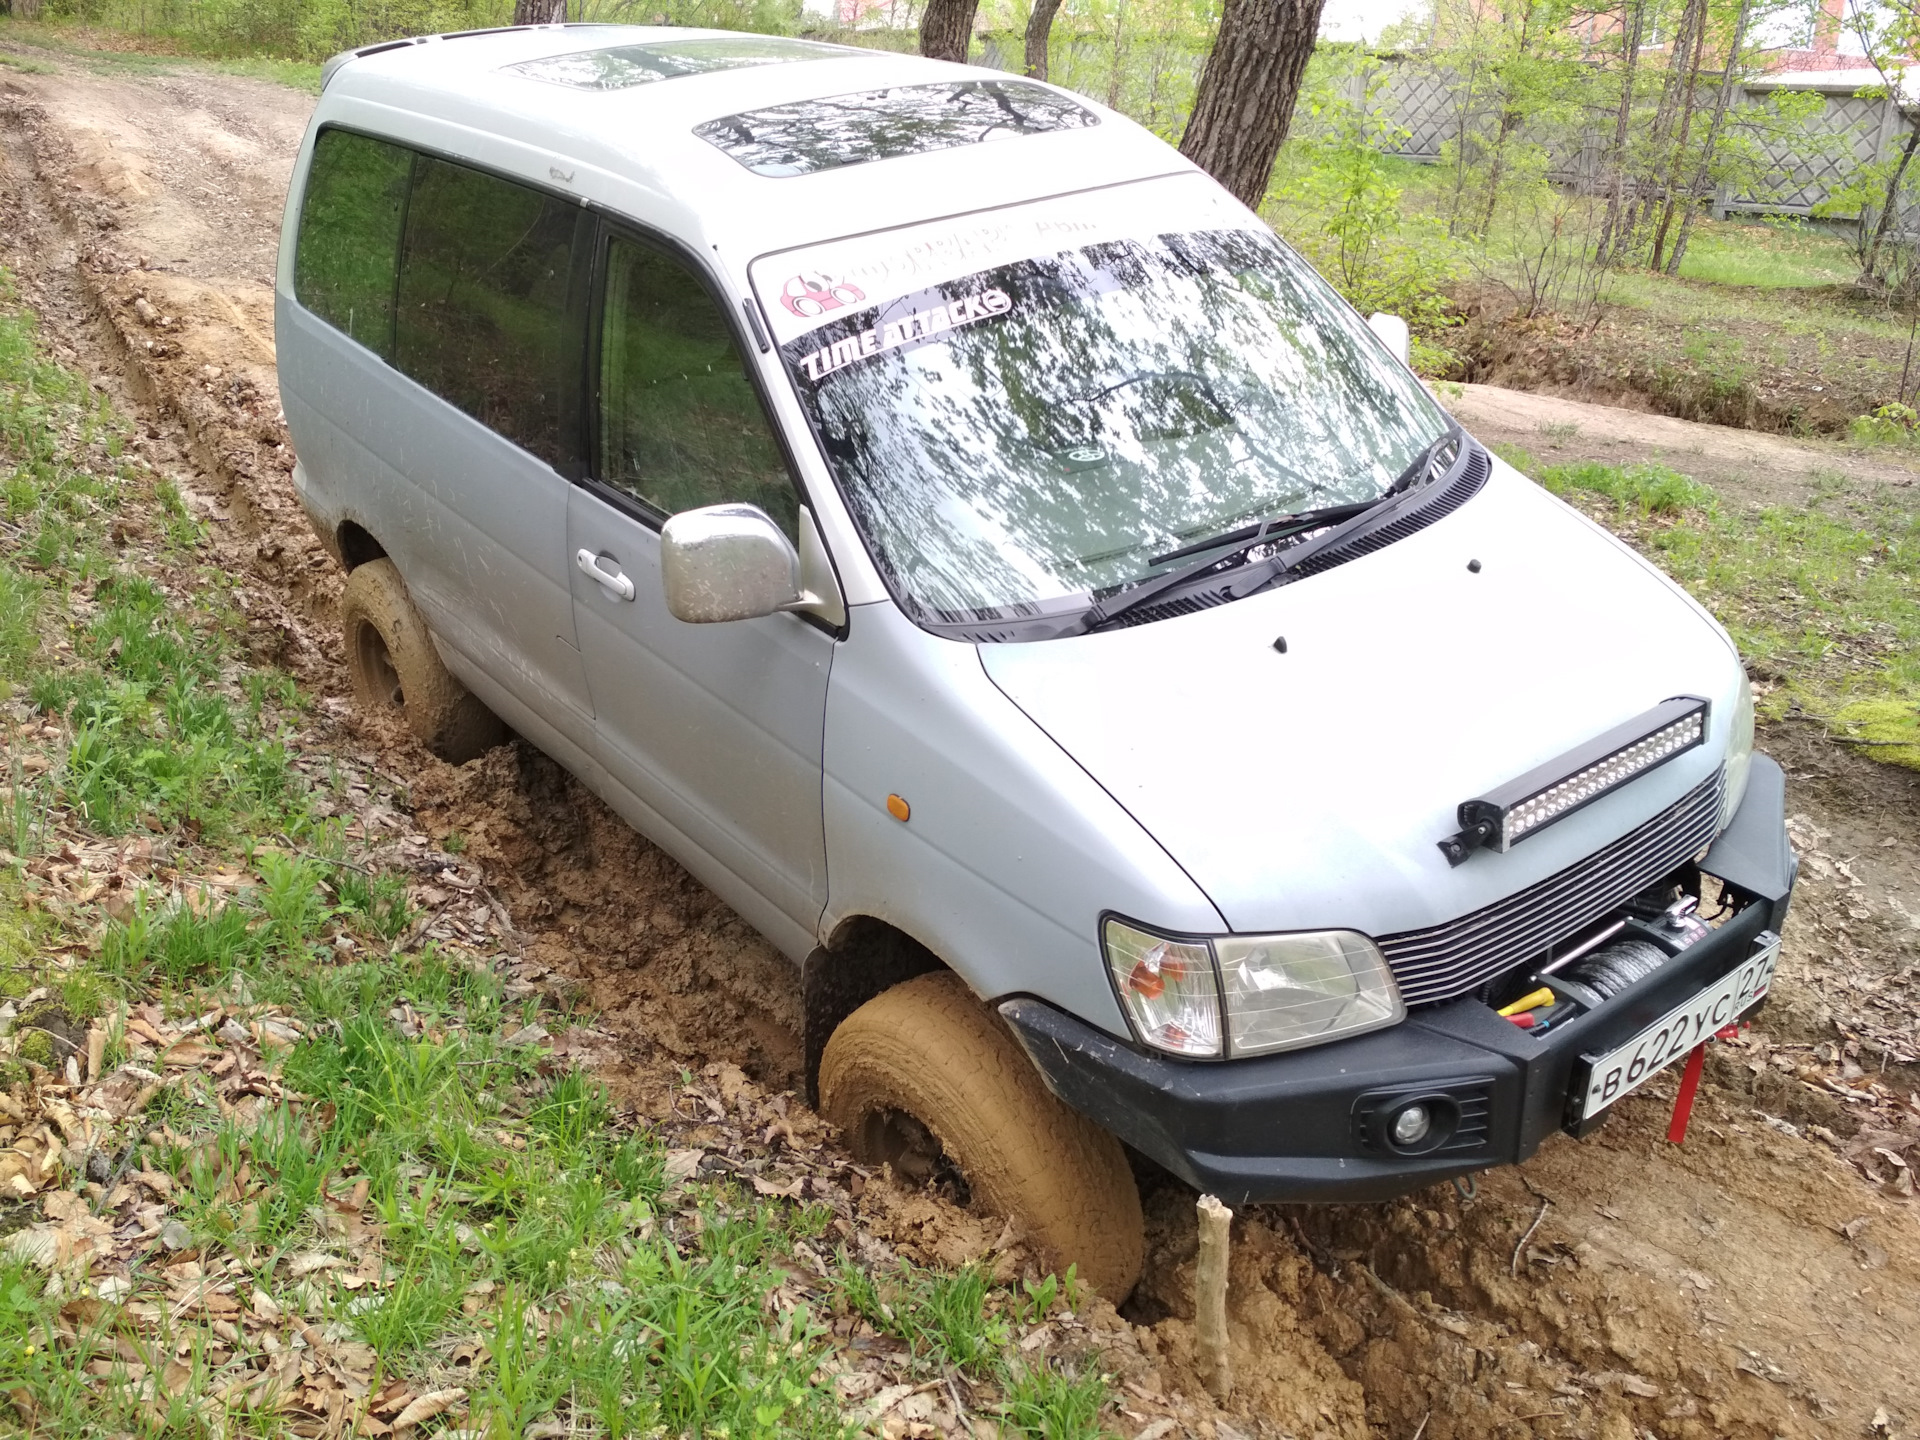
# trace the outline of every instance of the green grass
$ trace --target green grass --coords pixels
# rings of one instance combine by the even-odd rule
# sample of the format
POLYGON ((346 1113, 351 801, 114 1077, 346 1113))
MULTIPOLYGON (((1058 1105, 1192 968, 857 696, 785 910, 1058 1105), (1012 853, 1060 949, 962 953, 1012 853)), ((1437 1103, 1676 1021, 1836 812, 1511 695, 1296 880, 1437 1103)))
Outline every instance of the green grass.
POLYGON ((1920 515, 1888 490, 1863 490, 1836 477, 1818 489, 1805 506, 1772 506, 1756 511, 1722 508, 1707 487, 1663 466, 1542 465, 1523 452, 1509 449, 1504 457, 1552 491, 1583 505, 1629 537, 1715 613, 1732 635, 1762 692, 1758 712, 1767 718, 1806 714, 1877 759, 1920 768, 1920 515))
POLYGON ((1838 232, 1793 219, 1716 221, 1699 218, 1694 226, 1680 270, 1680 278, 1710 284, 1775 290, 1846 285, 1856 277, 1860 268, 1851 242, 1838 232))
MULTIPOLYGON (((99 75, 162 76, 198 71, 233 75, 272 82, 318 95, 320 88, 321 64, 308 60, 283 58, 269 54, 169 53, 190 48, 177 38, 128 30, 116 33, 90 30, 61 20, 27 21, 0 16, 0 43, 10 40, 52 52, 99 75)), ((35 74, 58 74, 59 66, 37 58, 0 52, 0 64, 35 74)))

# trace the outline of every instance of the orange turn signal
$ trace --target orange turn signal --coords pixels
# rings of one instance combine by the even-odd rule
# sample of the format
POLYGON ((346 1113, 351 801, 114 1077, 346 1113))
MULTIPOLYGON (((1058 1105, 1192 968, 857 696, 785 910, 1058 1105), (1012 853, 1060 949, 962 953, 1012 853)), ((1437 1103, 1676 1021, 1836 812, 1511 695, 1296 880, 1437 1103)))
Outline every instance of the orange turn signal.
POLYGON ((910 807, 907 801, 897 794, 889 794, 886 801, 887 810, 895 819, 904 822, 910 818, 910 807))

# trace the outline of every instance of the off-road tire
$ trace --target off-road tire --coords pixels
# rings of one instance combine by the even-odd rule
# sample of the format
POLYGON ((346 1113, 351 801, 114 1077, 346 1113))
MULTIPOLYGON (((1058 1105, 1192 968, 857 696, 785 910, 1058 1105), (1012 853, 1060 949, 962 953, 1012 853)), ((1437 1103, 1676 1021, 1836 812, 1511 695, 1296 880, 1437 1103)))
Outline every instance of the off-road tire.
POLYGON ((1143 1264, 1144 1226, 1138 1191, 1120 1143, 1052 1095, 1008 1028, 952 972, 916 976, 870 1000, 842 1022, 824 1048, 819 1079, 822 1114, 842 1129, 856 1156, 869 1164, 890 1160, 887 1141, 901 1113, 923 1126, 965 1180, 976 1208, 1016 1218, 1044 1261, 1063 1272, 1067 1264, 1115 1305, 1132 1291, 1143 1264))
POLYGON ((437 757, 454 764, 463 764, 506 740, 506 730, 496 716, 446 669, 433 644, 427 624, 414 605, 396 566, 385 557, 358 565, 348 577, 340 606, 347 661, 358 703, 372 711, 400 712, 414 733, 437 757))

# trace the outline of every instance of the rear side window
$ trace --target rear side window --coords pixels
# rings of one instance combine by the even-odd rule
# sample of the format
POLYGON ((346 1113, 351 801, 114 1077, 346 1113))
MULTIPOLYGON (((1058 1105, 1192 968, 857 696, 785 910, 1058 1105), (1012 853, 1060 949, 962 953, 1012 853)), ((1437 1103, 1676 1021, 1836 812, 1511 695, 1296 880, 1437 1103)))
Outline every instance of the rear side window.
POLYGON ((343 130, 327 130, 318 137, 310 167, 297 240, 294 273, 295 295, 303 306, 384 358, 391 358, 396 273, 412 154, 406 149, 343 130))
POLYGON ((423 155, 417 161, 402 247, 393 359, 400 369, 480 422, 557 467, 566 448, 562 397, 569 279, 578 207, 522 186, 423 155))

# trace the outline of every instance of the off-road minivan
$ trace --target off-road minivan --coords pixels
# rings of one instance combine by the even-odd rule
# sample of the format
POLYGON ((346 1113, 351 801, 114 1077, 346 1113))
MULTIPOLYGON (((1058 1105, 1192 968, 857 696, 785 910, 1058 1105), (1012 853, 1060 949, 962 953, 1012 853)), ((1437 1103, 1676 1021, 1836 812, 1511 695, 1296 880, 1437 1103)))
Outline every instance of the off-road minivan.
POLYGON ((1379 1198, 1529 1155, 1552 1130, 1589 1131, 1616 1100, 1764 998, 1794 875, 1778 767, 1755 753, 1749 683, 1725 632, 1656 569, 1463 434, 1395 351, 1256 217, 1145 129, 1073 93, 993 72, 789 39, 658 28, 559 26, 440 36, 371 47, 333 61, 294 172, 278 269, 277 362, 304 507, 343 567, 346 644, 361 701, 399 709, 430 748, 460 762, 513 732, 559 761, 802 966, 809 1086, 859 1154, 912 1176, 945 1157, 981 1206, 1019 1216, 1038 1247, 1119 1299, 1137 1276, 1143 1236, 1130 1150, 1228 1201, 1379 1198))

